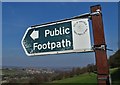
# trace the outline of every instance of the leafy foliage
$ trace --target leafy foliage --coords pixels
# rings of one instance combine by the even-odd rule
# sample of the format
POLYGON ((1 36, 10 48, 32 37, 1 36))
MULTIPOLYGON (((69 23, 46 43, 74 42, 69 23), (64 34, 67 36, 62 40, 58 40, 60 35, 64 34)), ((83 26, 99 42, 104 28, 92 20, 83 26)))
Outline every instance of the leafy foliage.
POLYGON ((109 62, 111 68, 119 67, 120 69, 120 48, 116 53, 111 56, 110 55, 109 62))

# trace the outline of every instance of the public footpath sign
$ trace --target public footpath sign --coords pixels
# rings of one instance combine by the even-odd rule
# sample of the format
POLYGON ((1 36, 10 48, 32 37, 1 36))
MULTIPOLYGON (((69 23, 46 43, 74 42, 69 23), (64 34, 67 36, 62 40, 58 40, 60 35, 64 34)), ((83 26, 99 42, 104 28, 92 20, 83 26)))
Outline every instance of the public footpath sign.
POLYGON ((86 13, 69 19, 59 20, 61 21, 52 22, 44 24, 32 26, 28 28, 23 37, 21 42, 26 54, 29 56, 39 55, 54 54, 64 53, 79 52, 83 52, 94 51, 95 53, 96 62, 97 70, 97 75, 98 85, 110 85, 109 67, 107 57, 107 49, 104 34, 104 27, 102 19, 102 14, 101 7, 100 5, 90 6, 91 13, 86 13), (91 20, 92 25, 93 37, 94 44, 92 48, 91 46, 90 32, 89 24, 88 20, 91 20))
POLYGON ((29 27, 25 33, 22 39, 22 42, 21 42, 25 52, 28 56, 40 55, 51 54, 65 53, 76 52, 85 52, 92 51, 91 47, 90 34, 89 29, 89 25, 88 18, 85 18, 81 19, 74 19, 62 21, 52 22, 53 23, 38 25, 29 27))

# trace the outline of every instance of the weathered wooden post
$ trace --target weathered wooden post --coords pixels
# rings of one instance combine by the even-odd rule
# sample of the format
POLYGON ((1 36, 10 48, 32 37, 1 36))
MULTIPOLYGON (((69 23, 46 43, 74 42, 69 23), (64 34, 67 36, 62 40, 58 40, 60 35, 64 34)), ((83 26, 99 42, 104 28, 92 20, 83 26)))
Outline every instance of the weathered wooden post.
POLYGON ((94 48, 96 60, 97 70, 97 75, 98 73, 97 77, 98 81, 98 85, 107 85, 111 84, 109 82, 109 68, 107 58, 106 48, 106 44, 104 34, 104 30, 102 17, 101 6, 99 5, 95 5, 97 6, 91 6, 91 13, 96 12, 101 12, 97 15, 95 15, 91 17, 92 21, 93 36, 94 40, 94 48))

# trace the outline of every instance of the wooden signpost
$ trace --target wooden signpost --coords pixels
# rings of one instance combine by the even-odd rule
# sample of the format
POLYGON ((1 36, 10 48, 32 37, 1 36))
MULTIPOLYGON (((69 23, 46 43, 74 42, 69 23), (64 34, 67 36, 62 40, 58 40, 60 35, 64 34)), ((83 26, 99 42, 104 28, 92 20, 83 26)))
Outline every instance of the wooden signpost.
POLYGON ((92 26, 93 30, 94 42, 94 48, 96 60, 97 72, 98 76, 97 74, 98 81, 98 84, 101 85, 107 85, 111 84, 109 82, 109 68, 107 60, 106 48, 106 44, 104 34, 104 30, 102 18, 102 14, 100 5, 95 5, 97 6, 91 6, 91 13, 95 12, 99 10, 100 12, 100 14, 94 16, 90 16, 92 17, 92 26))

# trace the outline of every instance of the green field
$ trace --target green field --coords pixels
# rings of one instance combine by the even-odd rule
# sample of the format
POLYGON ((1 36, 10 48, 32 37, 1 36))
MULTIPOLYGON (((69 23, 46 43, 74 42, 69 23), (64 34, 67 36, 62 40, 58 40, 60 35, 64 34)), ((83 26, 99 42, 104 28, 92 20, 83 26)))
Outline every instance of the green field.
POLYGON ((111 75, 112 85, 120 85, 120 69, 116 68, 110 70, 111 75))
MULTIPOLYGON (((53 81, 52 83, 92 83, 97 84, 97 75, 93 73, 88 74, 87 72, 86 74, 82 74, 78 76, 75 76, 71 78, 62 79, 62 80, 53 81)), ((115 69, 110 69, 110 72, 112 80, 112 85, 120 85, 120 70, 117 68, 113 68, 115 69)))
POLYGON ((88 74, 87 72, 86 74, 82 74, 78 76, 74 76, 74 77, 61 80, 55 81, 52 82, 54 83, 96 83, 97 85, 97 78, 96 80, 97 75, 93 73, 88 74))

